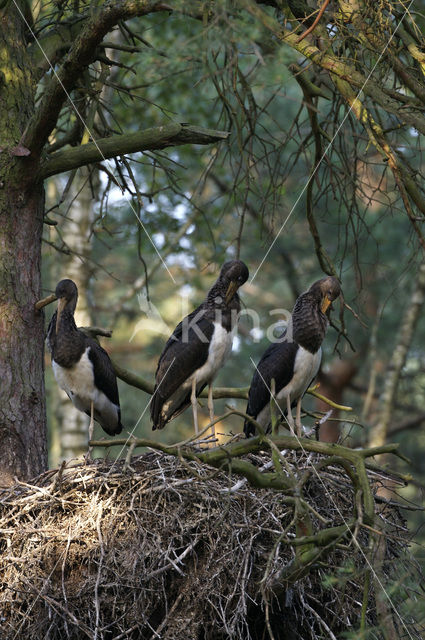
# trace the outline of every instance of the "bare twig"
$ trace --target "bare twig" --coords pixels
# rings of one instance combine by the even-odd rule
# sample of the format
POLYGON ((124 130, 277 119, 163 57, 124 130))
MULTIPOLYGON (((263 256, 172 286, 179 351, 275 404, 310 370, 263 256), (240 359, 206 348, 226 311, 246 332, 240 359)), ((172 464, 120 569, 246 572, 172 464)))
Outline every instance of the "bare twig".
POLYGON ((312 25, 300 36, 296 42, 298 43, 300 42, 308 35, 313 31, 320 20, 330 0, 325 0, 316 17, 312 25))

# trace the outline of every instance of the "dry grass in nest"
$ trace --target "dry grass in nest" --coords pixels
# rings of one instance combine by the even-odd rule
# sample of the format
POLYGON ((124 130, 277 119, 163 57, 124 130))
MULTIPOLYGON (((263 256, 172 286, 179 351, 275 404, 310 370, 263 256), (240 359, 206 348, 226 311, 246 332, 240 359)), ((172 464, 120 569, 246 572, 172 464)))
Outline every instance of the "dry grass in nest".
MULTIPOLYGON (((43 474, 34 485, 19 484, 0 493, 0 534, 1 554, 0 635, 3 640, 54 640, 92 638, 96 640, 147 639, 205 640, 278 638, 288 640, 339 639, 343 632, 359 630, 363 602, 367 625, 379 626, 379 613, 375 605, 376 583, 372 577, 368 598, 364 597, 368 574, 371 532, 363 526, 354 527, 355 543, 351 534, 333 543, 295 584, 282 584, 282 572, 294 561, 295 549, 289 542, 300 535, 301 517, 294 524, 294 497, 280 491, 252 488, 245 480, 197 462, 184 462, 175 457, 152 451, 132 459, 132 469, 124 470, 122 461, 114 464, 104 460, 43 474)), ((352 518, 354 496, 349 480, 341 468, 328 466, 318 479, 314 474, 302 489, 314 531, 342 524, 352 518)), ((385 530, 386 554, 378 577, 387 591, 407 571, 412 575, 404 523, 397 508, 380 504, 379 528, 385 530)), ((304 469, 321 459, 319 454, 286 453, 287 464, 301 477, 304 469)), ((406 626, 412 638, 421 638, 415 626, 401 610, 391 618, 401 637, 408 637, 402 625, 406 626)), ((251 455, 247 458, 259 467, 270 459, 262 455, 251 455)), ((390 591, 396 608, 404 590, 400 583, 398 592, 390 591)), ((376 629, 373 638, 385 637, 376 629)))

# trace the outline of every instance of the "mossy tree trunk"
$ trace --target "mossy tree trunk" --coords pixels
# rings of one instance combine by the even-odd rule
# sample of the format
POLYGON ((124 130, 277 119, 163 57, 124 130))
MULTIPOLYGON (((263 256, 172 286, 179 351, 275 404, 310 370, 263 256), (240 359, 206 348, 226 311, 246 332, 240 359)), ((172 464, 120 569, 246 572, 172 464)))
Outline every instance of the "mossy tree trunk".
POLYGON ((43 184, 35 178, 38 172, 38 157, 21 155, 27 152, 19 145, 34 108, 35 84, 31 75, 31 62, 27 57, 23 24, 16 11, 8 11, 0 16, 0 272, 1 291, 0 304, 0 436, 1 440, 0 483, 7 483, 15 477, 28 478, 43 471, 47 464, 47 451, 43 370, 43 313, 34 313, 34 303, 41 293, 41 239, 43 220, 43 184))

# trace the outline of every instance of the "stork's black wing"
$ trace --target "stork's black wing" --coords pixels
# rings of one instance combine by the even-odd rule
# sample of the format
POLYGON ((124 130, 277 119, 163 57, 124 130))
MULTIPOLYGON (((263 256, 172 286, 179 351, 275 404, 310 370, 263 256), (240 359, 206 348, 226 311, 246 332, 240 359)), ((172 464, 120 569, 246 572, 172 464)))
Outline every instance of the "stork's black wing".
POLYGON ((119 406, 119 397, 116 377, 112 363, 106 351, 92 338, 86 337, 86 343, 90 348, 88 354, 88 356, 93 365, 94 378, 95 386, 104 393, 107 398, 114 404, 119 406))
MULTIPOLYGON (((289 383, 293 375, 295 359, 298 348, 298 344, 294 342, 289 342, 284 339, 280 342, 272 343, 266 350, 257 366, 251 382, 246 413, 256 419, 261 410, 270 402, 270 391, 272 378, 275 380, 275 392, 276 394, 289 383)), ((247 420, 245 420, 244 431, 247 437, 255 434, 255 427, 247 420)))
MULTIPOLYGON (((214 329, 214 325, 206 315, 201 305, 190 314, 177 326, 167 342, 159 360, 156 374, 155 387, 150 407, 152 420, 154 428, 162 428, 166 425, 161 418, 161 411, 164 403, 192 374, 207 361, 210 342, 214 329)), ((187 397, 177 409, 175 413, 179 412, 190 403, 190 391, 187 397)))

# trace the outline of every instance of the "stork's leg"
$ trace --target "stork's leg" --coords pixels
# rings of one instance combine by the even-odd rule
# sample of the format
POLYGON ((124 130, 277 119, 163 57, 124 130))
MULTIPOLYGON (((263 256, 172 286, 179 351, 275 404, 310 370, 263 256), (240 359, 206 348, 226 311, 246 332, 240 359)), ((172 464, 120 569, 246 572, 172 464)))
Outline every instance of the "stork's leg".
POLYGON ((296 411, 296 421, 297 437, 301 437, 302 433, 301 414, 301 396, 300 396, 297 402, 296 411))
POLYGON ((292 435, 295 435, 294 430, 294 426, 295 426, 292 414, 291 405, 291 401, 290 396, 288 393, 287 400, 287 419, 288 425, 292 435))
POLYGON ((196 386, 196 376, 193 377, 192 385, 191 400, 193 415, 195 434, 198 435, 199 431, 198 424, 197 407, 196 386))
MULTIPOLYGON (((94 428, 94 405, 93 400, 91 401, 90 418, 88 438, 89 442, 92 440, 94 428)), ((93 448, 89 446, 88 449, 87 454, 83 457, 85 457, 86 462, 90 461, 91 457, 92 450, 93 448)))
MULTIPOLYGON (((210 422, 214 422, 214 416, 213 395, 213 390, 212 383, 209 384, 208 393, 208 405, 210 422)), ((215 440, 215 425, 211 425, 211 431, 213 440, 215 440)))
POLYGON ((91 404, 90 420, 89 429, 89 441, 91 441, 93 436, 94 426, 94 404, 92 399, 91 404))

